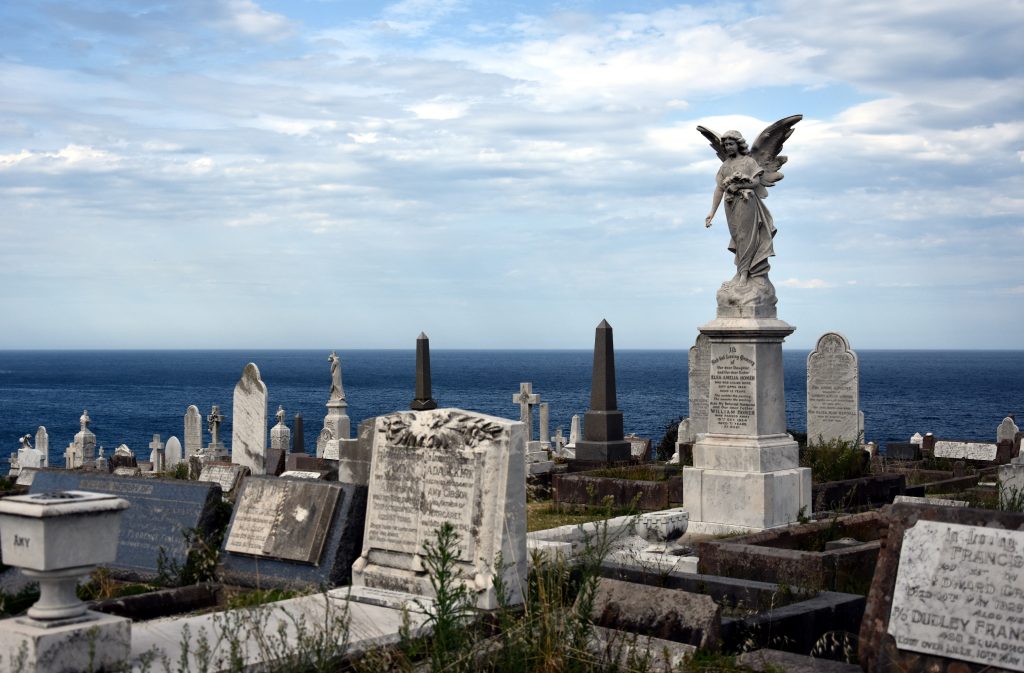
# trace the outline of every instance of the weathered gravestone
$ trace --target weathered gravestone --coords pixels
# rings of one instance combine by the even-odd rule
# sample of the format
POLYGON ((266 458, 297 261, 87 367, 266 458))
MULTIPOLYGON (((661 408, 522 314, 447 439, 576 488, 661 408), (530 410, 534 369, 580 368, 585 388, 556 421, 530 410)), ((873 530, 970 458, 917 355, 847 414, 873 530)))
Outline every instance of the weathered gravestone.
POLYGON ((808 355, 806 368, 807 440, 809 444, 836 440, 852 442, 863 440, 859 407, 859 370, 858 359, 844 336, 835 332, 827 332, 819 338, 815 349, 808 355))
POLYGON ((49 451, 49 436, 45 426, 39 426, 35 436, 35 448, 43 454, 43 460, 42 467, 48 467, 49 451))
POLYGON ((240 465, 220 463, 208 463, 202 467, 198 481, 203 482, 215 483, 219 485, 224 496, 233 499, 238 485, 242 478, 249 475, 248 468, 240 465))
POLYGON ((444 523, 450 523, 460 538, 455 553, 457 575, 476 597, 475 604, 482 609, 495 609, 498 599, 491 578, 500 572, 514 604, 521 601, 520 591, 526 580, 525 461, 526 427, 522 423, 457 409, 437 409, 413 412, 401 412, 378 417, 374 429, 365 533, 361 557, 353 567, 352 584, 429 596, 434 595, 424 564, 424 542, 436 543, 435 534, 444 523))
POLYGON ((161 550, 167 563, 184 565, 187 559, 186 531, 194 531, 201 537, 208 539, 218 525, 219 515, 220 488, 214 484, 184 481, 125 477, 74 472, 43 470, 36 474, 29 492, 38 493, 62 490, 79 490, 114 494, 129 501, 131 506, 123 513, 115 562, 107 566, 116 578, 148 580, 155 577, 160 570, 161 550))
POLYGON ((691 444, 696 441, 698 434, 706 434, 708 429, 711 345, 710 339, 705 334, 698 334, 694 346, 689 349, 688 360, 688 410, 690 423, 687 435, 683 437, 678 437, 678 442, 691 444))
POLYGON ((892 507, 887 535, 878 560, 860 632, 859 660, 869 673, 892 673, 907 671, 1024 671, 1024 514, 957 507, 897 504, 892 507))
POLYGON ((998 448, 996 444, 976 442, 972 442, 937 440, 934 446, 934 456, 946 458, 987 461, 995 461, 998 448))
POLYGON ((202 448, 202 417, 197 406, 191 405, 187 408, 184 418, 184 436, 185 440, 184 449, 186 459, 199 453, 202 448))
POLYGON ((234 390, 232 413, 232 429, 231 462, 248 467, 254 475, 265 474, 267 426, 267 387, 261 379, 258 367, 252 362, 245 366, 241 377, 234 390))
MULTIPOLYGON (((997 428, 996 435, 996 443, 1005 441, 1013 442, 1017 433, 1020 431, 1018 427, 1015 423, 1014 418, 1009 416, 1005 417, 997 428)), ((38 447, 38 439, 37 441, 37 449, 38 447)))
POLYGON ((251 477, 243 481, 223 547, 222 566, 224 577, 230 582, 254 586, 295 587, 345 584, 349 582, 351 568, 361 549, 366 503, 366 486, 289 478, 251 477))

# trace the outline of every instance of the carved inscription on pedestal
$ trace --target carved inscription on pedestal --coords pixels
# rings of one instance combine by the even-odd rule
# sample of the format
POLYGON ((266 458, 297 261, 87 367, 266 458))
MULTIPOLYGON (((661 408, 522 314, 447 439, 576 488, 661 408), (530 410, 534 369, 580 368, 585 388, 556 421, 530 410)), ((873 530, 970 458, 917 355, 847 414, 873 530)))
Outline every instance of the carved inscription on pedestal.
POLYGON ((888 628, 898 648, 1024 672, 1024 532, 920 520, 904 536, 888 628))
POLYGON ((690 348, 688 358, 688 383, 689 417, 691 425, 691 432, 695 434, 706 433, 708 429, 709 405, 709 382, 711 351, 710 338, 701 333, 697 338, 694 346, 690 348))
POLYGON ((747 344, 714 344, 710 366, 709 407, 710 416, 708 430, 713 433, 753 435, 757 433, 756 426, 756 377, 755 346, 747 344))
POLYGON ((477 528, 480 509, 480 480, 484 456, 468 448, 446 452, 420 450, 403 446, 386 446, 379 460, 375 461, 376 471, 371 475, 369 508, 372 515, 367 535, 370 546, 380 549, 410 554, 421 554, 424 540, 434 540, 434 531, 446 521, 451 522, 460 536, 459 559, 468 562, 474 562, 475 541, 479 535, 477 528))

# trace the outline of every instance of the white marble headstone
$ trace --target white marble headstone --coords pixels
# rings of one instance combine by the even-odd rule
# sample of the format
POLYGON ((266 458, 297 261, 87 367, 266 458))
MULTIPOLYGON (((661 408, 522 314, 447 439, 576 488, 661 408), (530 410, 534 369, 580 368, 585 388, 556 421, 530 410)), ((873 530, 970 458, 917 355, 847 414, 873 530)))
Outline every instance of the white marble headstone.
POLYGON ((49 444, 49 437, 45 426, 39 426, 35 436, 35 448, 43 454, 43 461, 42 466, 44 467, 48 466, 49 444))
POLYGON ((710 382, 711 354, 711 345, 710 338, 704 334, 698 334, 694 346, 689 349, 688 360, 688 406, 690 425, 690 433, 694 439, 687 440, 691 443, 696 440, 697 435, 707 433, 708 429, 710 382))
POLYGON ((183 450, 179 440, 175 436, 171 436, 166 443, 164 450, 165 470, 173 470, 184 459, 183 450))
POLYGON ((920 447, 923 442, 923 436, 917 431, 910 439, 908 443, 915 444, 920 447))
MULTIPOLYGON (((996 442, 1008 441, 1013 442, 1017 433, 1019 432, 1019 429, 1012 418, 1006 416, 997 428, 996 437, 996 442)), ((38 447, 38 440, 37 442, 37 449, 38 447)))
POLYGON ((190 457, 199 453, 202 448, 203 430, 201 413, 196 405, 191 405, 187 408, 184 418, 184 449, 186 457, 190 457))
POLYGON ((475 594, 477 608, 494 609, 498 601, 491 579, 499 571, 515 602, 521 601, 520 591, 526 580, 525 460, 526 426, 521 422, 455 409, 438 409, 429 411, 401 412, 378 417, 375 424, 362 555, 352 567, 352 584, 430 596, 434 593, 424 572, 424 542, 435 542, 435 533, 445 521, 452 524, 459 537, 456 553, 458 574, 475 594), (500 554, 502 567, 496 567, 500 554))
POLYGON ((233 463, 248 467, 253 475, 265 475, 265 467, 267 443, 267 387, 261 379, 259 369, 253 362, 245 366, 241 378, 235 388, 233 398, 231 459, 233 463))
POLYGON ((567 446, 568 448, 575 449, 576 443, 582 438, 580 423, 580 417, 578 414, 574 414, 571 420, 569 440, 567 446))
POLYGON ((806 371, 807 381, 807 439, 809 444, 821 441, 827 443, 833 440, 854 441, 863 441, 859 403, 859 369, 857 356, 850 348, 848 340, 841 334, 829 331, 819 338, 815 349, 808 355, 806 371))

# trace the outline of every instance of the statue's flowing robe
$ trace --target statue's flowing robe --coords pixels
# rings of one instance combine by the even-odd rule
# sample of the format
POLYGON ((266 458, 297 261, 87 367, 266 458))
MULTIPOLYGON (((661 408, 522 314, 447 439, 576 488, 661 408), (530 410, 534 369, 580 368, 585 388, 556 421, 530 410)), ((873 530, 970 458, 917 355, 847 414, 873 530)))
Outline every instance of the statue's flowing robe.
POLYGON ((727 220, 731 237, 728 248, 735 254, 735 262, 738 272, 748 271, 750 277, 765 276, 769 270, 768 258, 774 255, 772 240, 776 232, 771 215, 763 203, 761 194, 767 194, 760 182, 761 168, 751 156, 745 155, 724 160, 717 176, 718 186, 723 190, 727 220), (737 172, 741 178, 758 183, 758 189, 742 189, 732 195, 726 191, 729 181, 737 172))

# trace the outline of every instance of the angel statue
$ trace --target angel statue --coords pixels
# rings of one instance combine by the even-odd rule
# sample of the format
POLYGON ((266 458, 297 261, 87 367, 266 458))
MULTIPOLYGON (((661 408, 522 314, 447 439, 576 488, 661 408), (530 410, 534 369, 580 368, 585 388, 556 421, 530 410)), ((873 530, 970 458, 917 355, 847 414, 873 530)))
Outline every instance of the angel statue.
POLYGON ((768 196, 767 189, 783 178, 780 168, 788 159, 779 153, 803 115, 794 115, 773 123, 762 132, 749 150, 746 142, 740 132, 731 130, 719 135, 701 125, 696 129, 709 140, 712 147, 723 163, 718 172, 711 210, 705 220, 705 226, 710 227, 724 196, 726 216, 730 234, 729 250, 735 254, 736 276, 724 284, 720 294, 720 305, 723 300, 722 293, 726 293, 728 303, 748 303, 751 296, 762 294, 774 306, 774 290, 768 280, 769 263, 768 258, 774 255, 772 240, 776 232, 772 217, 762 200, 768 196))

